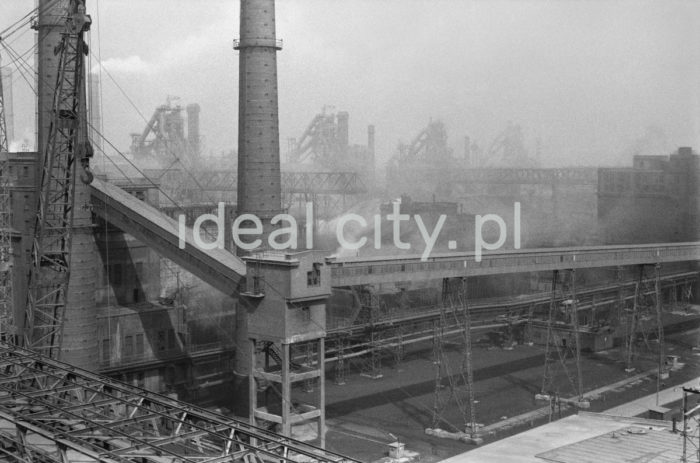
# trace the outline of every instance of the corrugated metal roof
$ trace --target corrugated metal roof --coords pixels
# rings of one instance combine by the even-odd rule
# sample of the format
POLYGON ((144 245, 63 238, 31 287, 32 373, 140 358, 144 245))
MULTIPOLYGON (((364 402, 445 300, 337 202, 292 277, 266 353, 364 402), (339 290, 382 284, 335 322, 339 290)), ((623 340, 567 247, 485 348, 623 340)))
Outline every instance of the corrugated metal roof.
POLYGON ((631 426, 561 447, 536 455, 537 457, 551 462, 562 463, 621 463, 632 462, 654 463, 679 462, 681 457, 683 439, 680 433, 674 433, 664 428, 664 430, 631 426))

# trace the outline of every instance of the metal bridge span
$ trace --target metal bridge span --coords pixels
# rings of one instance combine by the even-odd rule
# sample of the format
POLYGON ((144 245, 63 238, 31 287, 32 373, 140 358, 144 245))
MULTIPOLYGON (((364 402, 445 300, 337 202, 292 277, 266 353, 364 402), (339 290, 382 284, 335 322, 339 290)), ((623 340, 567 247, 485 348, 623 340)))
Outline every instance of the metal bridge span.
POLYGON ((419 255, 386 257, 330 259, 332 270, 332 286, 336 287, 408 281, 421 281, 455 277, 476 276, 571 269, 611 267, 674 262, 700 261, 700 242, 679 243, 593 246, 494 251, 484 253, 480 262, 476 262, 474 253, 451 253, 439 254, 422 261, 419 255))
MULTIPOLYGON (((700 242, 680 243, 646 244, 494 251, 483 252, 481 263, 476 261, 473 253, 455 252, 435 255, 424 261, 417 255, 359 258, 329 258, 333 287, 343 287, 369 284, 432 280, 445 278, 570 269, 611 267, 672 262, 700 261, 700 242)), ((234 295, 246 273, 245 263, 230 252, 218 249, 207 251, 199 249, 194 243, 191 229, 186 229, 186 249, 179 249, 178 223, 165 214, 114 185, 95 179, 91 186, 93 211, 109 223, 132 235, 161 254, 228 295, 234 295)))
POLYGON ((0 343, 0 461, 42 462, 111 462, 198 463, 232 462, 251 463, 298 461, 348 463, 356 460, 235 420, 213 413, 201 408, 119 382, 48 358, 18 347, 0 343))

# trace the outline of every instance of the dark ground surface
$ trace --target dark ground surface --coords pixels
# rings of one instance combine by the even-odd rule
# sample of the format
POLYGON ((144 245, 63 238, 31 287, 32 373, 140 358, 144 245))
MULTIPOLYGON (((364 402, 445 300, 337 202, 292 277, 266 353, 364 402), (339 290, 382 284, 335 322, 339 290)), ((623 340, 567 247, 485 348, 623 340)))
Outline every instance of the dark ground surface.
MULTIPOLYGON (((435 380, 435 366, 430 342, 413 346, 399 366, 389 357, 384 358, 381 379, 373 379, 360 376, 357 362, 348 368, 345 385, 334 385, 332 367, 327 371, 326 395, 327 425, 327 448, 369 462, 385 456, 388 443, 393 441, 390 432, 406 444, 406 449, 421 453, 420 461, 433 462, 470 450, 470 446, 460 442, 428 436, 423 432, 425 428, 434 426, 435 380)), ((473 349, 477 422, 486 425, 545 406, 533 397, 541 390, 544 359, 543 346, 518 345, 512 350, 492 349, 477 347, 473 349)), ((631 375, 625 372, 621 348, 594 354, 583 354, 581 362, 584 390, 590 390, 622 380, 631 375)), ((664 382, 664 388, 700 376, 700 356, 690 348, 699 340, 697 332, 686 334, 671 334, 668 329, 666 351, 679 356, 686 365, 664 382)), ((652 393, 656 390, 656 377, 649 377, 632 385, 607 392, 591 403, 590 411, 602 411, 652 393)), ((449 401, 449 387, 443 387, 440 393, 446 405, 440 409, 438 427, 450 431, 464 430, 463 415, 454 397, 449 401)), ((445 353, 447 369, 458 374, 462 356, 456 345, 445 353)), ((541 424, 545 419, 484 437, 486 443, 521 431, 532 425, 541 424)), ((561 370, 556 379, 562 397, 572 396, 574 390, 561 370)), ((637 373, 655 368, 656 362, 651 355, 636 361, 637 373)), ((696 326, 697 318, 680 319, 674 330, 681 331, 696 326)), ((302 401, 311 397, 300 391, 295 391, 295 398, 302 401)), ((572 408, 562 413, 569 414, 577 412, 572 408)), ((460 397, 466 397, 462 387, 461 392, 460 397)))

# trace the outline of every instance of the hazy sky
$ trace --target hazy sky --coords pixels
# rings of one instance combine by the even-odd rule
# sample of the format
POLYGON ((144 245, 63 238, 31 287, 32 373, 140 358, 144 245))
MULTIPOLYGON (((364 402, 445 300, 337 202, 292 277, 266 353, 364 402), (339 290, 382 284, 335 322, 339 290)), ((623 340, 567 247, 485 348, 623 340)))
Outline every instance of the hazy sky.
MULTIPOLYGON (((315 114, 325 105, 350 112, 351 142, 366 144, 366 124, 376 124, 378 157, 384 161, 394 154, 398 140, 409 141, 432 117, 444 120, 452 147, 461 152, 464 134, 486 147, 509 121, 522 125, 529 146, 540 136, 544 161, 551 165, 631 163, 621 155, 653 125, 664 131, 671 146, 691 145, 700 150, 700 2, 671 0, 502 0, 277 0, 278 37, 285 41, 278 60, 281 146, 284 153, 287 137, 298 137, 315 114)), ((236 147, 238 61, 231 40, 238 36, 238 0, 100 0, 87 3, 93 18, 93 51, 147 118, 168 94, 181 97, 181 104, 200 102, 202 127, 206 148, 216 153, 236 147)), ((140 132, 146 124, 106 76, 103 81, 105 135, 121 149, 128 150, 130 132, 140 132)), ((14 88, 17 132, 33 133, 34 106, 25 82, 16 77, 14 88)), ((0 9, 0 30, 21 17, 34 6, 34 0, 3 0, 0 9)), ((11 45, 21 53, 32 46, 32 33, 27 33, 11 45)))

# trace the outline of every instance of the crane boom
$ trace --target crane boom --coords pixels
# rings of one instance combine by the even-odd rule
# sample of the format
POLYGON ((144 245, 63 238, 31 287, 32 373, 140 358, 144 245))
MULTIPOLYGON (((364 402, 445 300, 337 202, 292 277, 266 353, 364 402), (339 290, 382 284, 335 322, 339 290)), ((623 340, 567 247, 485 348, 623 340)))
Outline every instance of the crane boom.
POLYGON ((52 358, 60 358, 63 319, 67 301, 67 293, 70 274, 70 256, 75 193, 76 164, 79 160, 84 172, 80 178, 87 183, 91 180, 88 164, 92 153, 88 143, 84 112, 85 100, 84 57, 88 52, 83 37, 85 31, 89 30, 91 19, 85 12, 84 0, 71 0, 65 30, 56 51, 59 56, 57 79, 47 140, 42 162, 34 240, 32 247, 32 262, 28 277, 29 288, 25 314, 23 340, 25 346, 52 358))

